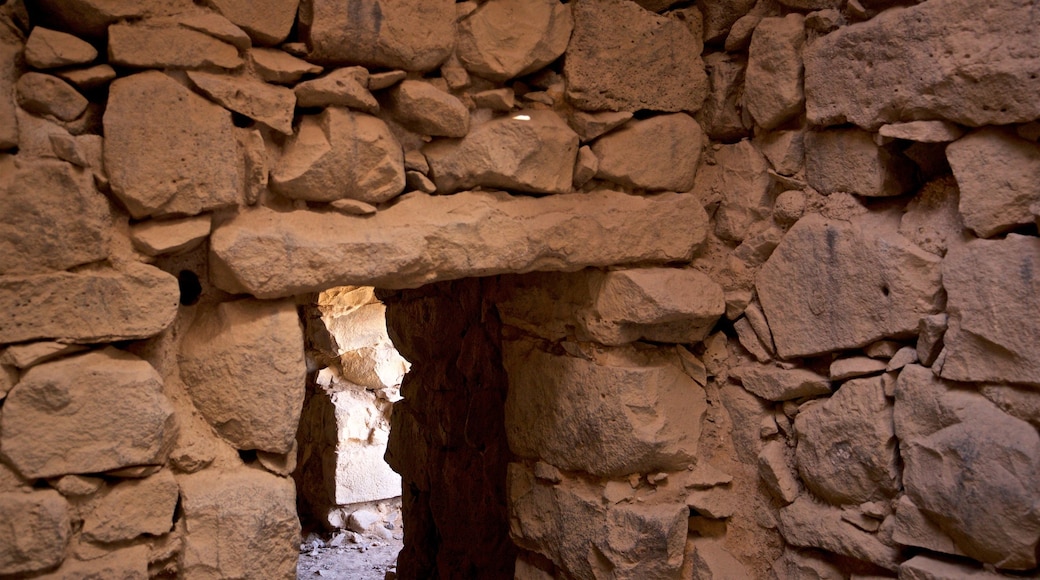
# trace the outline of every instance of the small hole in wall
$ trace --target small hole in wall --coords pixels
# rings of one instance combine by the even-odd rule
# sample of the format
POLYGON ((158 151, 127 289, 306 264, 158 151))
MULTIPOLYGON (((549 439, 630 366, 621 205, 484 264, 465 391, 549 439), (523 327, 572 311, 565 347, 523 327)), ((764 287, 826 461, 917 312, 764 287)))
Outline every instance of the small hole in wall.
POLYGON ((178 279, 180 295, 180 304, 186 306, 190 306, 197 303, 202 293, 202 288, 198 276, 193 272, 189 270, 183 270, 178 275, 178 279))
POLYGON ((890 288, 886 285, 882 285, 881 290, 882 294, 887 297, 890 293, 890 288))
POLYGON ((257 450, 239 450, 238 453, 240 457, 244 463, 249 464, 257 461, 257 450))
POLYGON ((234 126, 240 128, 249 128, 253 126, 254 122, 250 117, 240 114, 241 113, 232 112, 232 121, 234 126))

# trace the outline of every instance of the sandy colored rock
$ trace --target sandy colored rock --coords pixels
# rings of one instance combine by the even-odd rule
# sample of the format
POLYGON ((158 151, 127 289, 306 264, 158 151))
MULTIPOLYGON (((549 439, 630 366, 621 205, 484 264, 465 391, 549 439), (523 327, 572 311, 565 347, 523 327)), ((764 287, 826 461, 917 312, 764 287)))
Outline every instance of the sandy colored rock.
POLYGON ((887 402, 880 378, 855 379, 842 385, 833 396, 819 403, 803 406, 795 419, 795 427, 798 437, 796 455, 800 476, 812 492, 832 505, 856 504, 893 497, 900 488, 900 472, 892 414, 892 406, 887 402))
POLYGON ((783 358, 818 354, 841 349, 860 348, 882 338, 914 334, 920 317, 938 312, 942 298, 938 257, 922 250, 897 233, 893 214, 865 214, 849 222, 832 220, 810 213, 795 224, 757 275, 756 286, 761 304, 769 320, 778 353, 783 358))
POLYGON ((579 148, 576 159, 573 180, 573 185, 575 189, 579 189, 595 176, 598 170, 599 162, 595 154, 589 146, 584 145, 579 148))
POLYGON ((750 127, 750 119, 745 120, 746 114, 742 114, 746 60, 727 53, 719 52, 705 55, 704 62, 708 77, 708 90, 703 106, 698 114, 698 119, 705 131, 712 139, 729 142, 736 141, 748 135, 750 127))
POLYGON ((754 30, 749 48, 744 101, 748 110, 758 125, 764 129, 774 129, 799 113, 804 105, 804 95, 802 83, 803 69, 801 55, 802 47, 805 41, 804 18, 799 14, 792 13, 784 17, 764 17, 754 30))
POLYGON ((509 343, 504 350, 504 364, 509 374, 510 387, 506 402, 506 430, 511 451, 522 457, 539 458, 565 470, 578 470, 593 474, 618 476, 638 472, 678 470, 691 463, 696 455, 700 421, 707 409, 702 389, 686 375, 673 355, 642 353, 630 348, 606 350, 591 355, 591 360, 552 355, 538 350, 532 343, 509 343), (573 454, 573 441, 583 440, 583 454, 573 454), (633 397, 639 398, 638 410, 626 404, 633 397))
POLYGON ((151 220, 131 226, 130 236, 135 248, 149 256, 157 256, 163 254, 173 254, 189 250, 197 246, 210 233, 212 217, 207 215, 163 221, 151 220))
POLYGON ((179 15, 174 19, 178 25, 207 34, 232 45, 241 51, 246 51, 250 49, 252 43, 247 33, 221 14, 212 12, 199 12, 193 14, 179 15))
POLYGON ((590 113, 582 111, 573 111, 567 116, 570 127, 579 135, 582 142, 588 142, 623 125, 633 117, 633 113, 626 111, 615 112, 611 111, 603 111, 590 113))
POLYGON ((943 429, 961 422, 972 415, 990 414, 994 407, 975 390, 965 385, 943 380, 935 375, 930 369, 917 365, 907 365, 899 374, 894 393, 894 425, 902 449, 943 429))
POLYGON ((430 174, 440 193, 444 194, 479 186, 537 193, 565 193, 571 190, 574 164, 579 142, 578 137, 557 114, 551 111, 525 110, 511 116, 501 117, 477 126, 461 140, 437 140, 423 147, 422 152, 429 162, 430 174))
POLYGON ((25 46, 24 58, 28 65, 37 69, 46 69, 91 63, 98 55, 97 50, 90 44, 73 35, 39 26, 35 26, 31 32, 25 46))
MULTIPOLYGON (((733 323, 733 328, 737 335, 739 344, 760 363, 764 363, 769 362, 772 358, 772 354, 766 344, 763 343, 758 335, 754 330, 746 317, 740 317, 733 323)), ((732 310, 732 300, 728 306, 728 310, 732 310)), ((734 316, 740 316, 739 311, 734 316)))
POLYGON ((877 374, 890 370, 886 361, 877 360, 866 356, 853 356, 834 360, 830 365, 829 374, 831 380, 837 381, 877 374))
POLYGON ((477 108, 486 108, 498 111, 510 111, 516 105, 515 92, 509 88, 502 88, 478 92, 472 95, 473 101, 477 108))
POLYGON ((962 561, 952 561, 936 558, 926 554, 920 554, 909 559, 901 564, 899 570, 899 579, 904 580, 998 580, 1007 576, 986 570, 978 566, 962 561))
POLYGON ((725 309, 725 305, 722 289, 706 275, 698 271, 666 268, 642 268, 608 272, 601 282, 590 309, 579 316, 586 331, 598 343, 616 345, 642 339, 656 342, 697 343, 705 338, 725 309))
POLYGON ((771 180, 768 172, 769 166, 767 161, 748 140, 744 140, 732 145, 723 145, 714 152, 715 164, 699 167, 693 192, 707 205, 719 204, 715 216, 715 234, 724 240, 741 241, 747 235, 752 224, 769 216, 773 199, 770 192, 771 180))
POLYGON ((465 137, 469 131, 469 110, 459 99, 427 82, 406 79, 387 92, 387 109, 395 119, 405 127, 422 135, 453 137, 465 137))
POLYGON ((471 73, 498 82, 537 71, 560 57, 567 48, 573 25, 570 7, 555 0, 492 0, 483 4, 459 23, 456 52, 461 63, 471 73))
POLYGON ((752 142, 768 160, 774 171, 785 176, 794 176, 804 168, 805 150, 804 139, 805 131, 799 130, 788 130, 758 133, 752 142))
POLYGON ((134 68, 171 68, 194 69, 209 67, 235 69, 243 64, 237 49, 232 45, 201 32, 170 24, 145 23, 127 24, 114 24, 108 28, 108 55, 110 64, 134 68))
POLYGON ((241 161, 233 131, 231 113, 195 94, 162 73, 150 71, 119 79, 111 84, 104 120, 105 145, 104 160, 113 192, 127 207, 133 217, 195 214, 214 209, 236 205, 241 195, 242 181, 239 171, 241 161))
POLYGON ((54 75, 82 90, 87 90, 103 86, 115 79, 117 75, 113 67, 107 64, 102 64, 82 69, 64 69, 53 71, 54 75))
POLYGON ((943 143, 957 140, 964 134, 963 130, 955 124, 940 120, 933 120, 929 121, 915 121, 900 123, 887 124, 880 127, 877 133, 882 137, 926 143, 943 143))
POLYGON ((388 88, 407 78, 408 74, 405 70, 392 70, 374 73, 371 73, 368 78, 367 88, 372 91, 376 91, 388 88))
POLYGON ((508 469, 508 498, 510 513, 510 536, 519 547, 542 555, 573 577, 594 578, 612 575, 618 578, 676 578, 682 565, 689 510, 683 502, 670 503, 662 500, 645 503, 628 502, 603 506, 603 486, 570 479, 555 485, 537 480, 531 472, 521 464, 511 462, 508 469), (604 533, 605 528, 615 530, 613 534, 604 533))
POLYGON ((45 489, 30 492, 0 493, 0 563, 0 575, 15 575, 44 570, 61 562, 71 531, 67 501, 54 490, 45 489))
POLYGON ((311 0, 309 13, 301 13, 301 23, 309 27, 309 33, 305 37, 312 49, 311 56, 319 61, 340 64, 357 64, 369 67, 403 69, 409 71, 426 71, 437 67, 449 56, 455 44, 456 20, 455 2, 451 0, 405 0, 392 2, 388 0, 374 0, 366 4, 345 4, 337 0, 311 0), (406 29, 409 34, 399 34, 406 29))
POLYGON ((111 220, 108 201, 95 187, 90 173, 63 162, 51 160, 19 162, 15 170, 0 177, 0 214, 5 216, 0 225, 0 274, 32 274, 64 269, 108 258, 111 220), (55 230, 62 232, 60 236, 54 235, 55 230))
POLYGON ((280 84, 291 84, 300 80, 304 75, 321 73, 324 68, 291 55, 280 49, 262 48, 255 48, 249 51, 250 59, 260 77, 265 81, 280 84))
POLYGON ((926 514, 919 509, 908 496, 902 495, 895 505, 895 516, 893 532, 893 540, 901 545, 918 547, 945 554, 964 555, 954 542, 941 528, 937 523, 931 521, 926 514))
POLYGON ((747 568, 728 551, 720 540, 712 538, 694 537, 686 541, 693 544, 692 561, 692 580, 709 580, 717 578, 746 578, 751 576, 747 568))
POLYGON ((49 341, 12 345, 0 352, 0 364, 9 365, 24 370, 50 360, 87 349, 84 345, 67 344, 49 341))
POLYGON ((399 195, 404 190, 405 182, 402 148, 385 123, 376 117, 332 106, 318 115, 302 117, 296 133, 286 146, 282 156, 271 173, 271 186, 275 191, 288 198, 312 201, 332 201, 346 197, 369 203, 381 203, 399 195))
POLYGON ((19 132, 16 114, 17 106, 13 96, 15 84, 21 72, 18 65, 18 55, 24 50, 20 43, 11 42, 0 38, 0 94, 7 95, 0 100, 0 150, 7 150, 19 146, 19 132))
POLYGON ((292 123, 296 102, 295 94, 289 89, 245 78, 197 71, 188 71, 187 76, 200 91, 214 101, 227 109, 242 114, 266 125, 281 133, 289 135, 293 133, 292 123))
POLYGON ((0 416, 2 454, 24 475, 33 478, 83 473, 97 473, 129 466, 163 464, 170 451, 177 429, 172 407, 162 393, 162 378, 148 363, 128 353, 109 348, 32 367, 9 393, 0 416))
POLYGON ((931 366, 937 358, 944 345, 943 339, 948 326, 948 315, 944 313, 922 317, 919 327, 918 338, 916 350, 918 359, 922 365, 931 366))
MULTIPOLYGON (((828 561, 824 560, 825 554, 814 555, 810 552, 801 552, 789 547, 784 550, 781 557, 773 562, 772 569, 777 578, 795 578, 807 580, 843 580, 847 577, 838 567, 828 561)), ((853 574, 850 580, 880 580, 876 577, 862 578, 853 574)))
POLYGON ((128 1, 94 0, 38 0, 37 4, 60 24, 59 28, 75 34, 90 37, 100 37, 104 35, 109 24, 122 20, 137 20, 148 17, 173 15, 190 11, 194 6, 192 0, 150 0, 128 1))
POLYGON ((261 298, 288 296, 349 284, 389 288, 414 287, 437 280, 539 270, 573 270, 581 267, 633 263, 657 263, 687 260, 704 241, 707 218, 694 197, 677 194, 637 197, 608 190, 543 198, 515 197, 500 193, 465 192, 450 196, 415 196, 367 217, 305 212, 279 213, 268 210, 246 211, 216 229, 211 238, 211 275, 218 286, 234 292, 246 291, 261 298), (570 218, 580 207, 581 218, 570 218), (355 256, 347 263, 341 257, 346 255, 355 256))
POLYGON ((732 369, 731 376, 735 377, 741 381, 742 386, 750 392, 769 401, 782 401, 831 394, 831 388, 829 380, 825 377, 807 369, 785 369, 770 364, 760 365, 751 364, 732 369))
POLYGON ((64 121, 70 121, 77 118, 86 110, 88 102, 76 89, 57 77, 43 73, 27 72, 20 77, 16 83, 17 97, 18 104, 27 111, 41 115, 50 115, 64 121))
POLYGON ((734 23, 750 11, 756 5, 756 0, 705 0, 697 6, 704 14, 703 24, 704 30, 703 39, 706 43, 724 39, 734 23))
POLYGON ((79 273, 61 273, 0 277, 0 342, 18 342, 40 339, 61 339, 82 342, 103 342, 147 338, 160 332, 172 322, 177 310, 179 291, 176 278, 155 268, 139 264, 129 264, 121 270, 107 268, 79 273))
POLYGON ((944 119, 970 126, 1024 122, 1040 117, 1040 102, 1034 97, 1040 90, 1040 77, 1034 73, 1040 66, 1040 40, 1031 23, 1032 0, 1003 0, 987 5, 985 16, 980 22, 977 3, 967 0, 941 0, 922 3, 904 10, 885 11, 869 21, 842 28, 819 39, 805 50, 806 109, 809 122, 820 126, 851 122, 870 131, 886 123, 933 119, 944 119))
POLYGON ((246 31, 258 45, 273 45, 283 42, 288 35, 295 21, 299 0, 206 0, 209 4, 231 21, 246 31))
POLYGON ((181 376, 196 407, 217 431, 237 448, 244 450, 256 449, 276 453, 287 453, 293 445, 304 396, 306 366, 303 359, 303 336, 295 305, 290 302, 265 302, 247 299, 219 304, 214 311, 196 319, 182 344, 179 359, 181 376))
POLYGON ((774 440, 765 445, 758 457, 758 473, 761 480, 766 484, 773 495, 787 505, 795 501, 801 491, 799 481, 788 457, 788 452, 786 444, 780 441, 774 440))
POLYGON ((855 128, 808 132, 805 136, 805 161, 806 179, 813 188, 826 195, 835 192, 843 192, 870 197, 880 197, 900 195, 910 190, 915 184, 913 167, 908 160, 875 143, 870 133, 855 128))
POLYGON ((241 468, 234 471, 206 470, 178 478, 187 533, 181 558, 181 573, 185 579, 208 578, 216 573, 223 577, 252 578, 288 578, 296 576, 300 528, 296 508, 296 493, 292 479, 279 477, 259 469, 241 468))
POLYGON ((942 266, 943 284, 948 295, 948 327, 943 338, 947 353, 938 373, 943 377, 952 380, 1018 383, 1040 387, 1040 344, 1034 339, 1040 332, 1040 320, 1034 315, 1040 308, 1040 240, 1031 236, 1009 235, 1005 240, 977 240, 950 251, 942 266))
POLYGON ((580 0, 572 4, 574 27, 564 65, 568 100, 578 108, 586 111, 609 110, 615 111, 643 109, 668 112, 685 111, 694 112, 701 108, 707 89, 707 77, 699 54, 687 49, 696 42, 686 25, 679 20, 657 15, 625 0, 580 0))
POLYGON ((980 393, 999 408, 1010 415, 1040 427, 1040 392, 1031 388, 1023 388, 1007 385, 992 384, 994 385, 982 385, 978 388, 980 393))
POLYGON ((1035 217, 1029 206, 1040 202, 1040 146, 995 128, 989 128, 976 131, 946 147, 946 155, 957 181, 959 192, 959 209, 965 225, 981 237, 989 237, 1025 224, 1034 223, 1035 217))
POLYGON ((348 107, 372 114, 378 113, 379 105, 375 98, 366 87, 368 83, 369 75, 367 70, 362 67, 348 67, 334 70, 319 78, 300 83, 294 89, 297 99, 297 105, 301 107, 326 107, 333 106, 348 107))
POLYGON ((842 519, 842 512, 840 508, 817 504, 807 495, 802 495, 791 504, 781 509, 779 518, 780 528, 787 543, 794 546, 806 548, 816 548, 872 563, 888 570, 895 571, 899 564, 899 550, 881 542, 877 535, 863 531, 842 519))
POLYGON ((124 580, 144 580, 149 578, 149 558, 151 553, 148 545, 137 545, 129 547, 120 548, 110 552, 102 552, 103 555, 92 554, 94 558, 87 560, 81 560, 73 556, 67 557, 60 567, 51 573, 33 577, 40 580, 84 580, 96 578, 110 578, 124 580))
POLYGON ((695 174, 704 142, 704 135, 698 123, 687 114, 678 113, 657 116, 644 120, 633 120, 593 142, 591 146, 600 163, 596 177, 631 187, 653 191, 687 191, 693 188, 695 174))
POLYGON ((143 534, 159 536, 170 532, 173 526, 174 511, 178 501, 179 488, 170 470, 163 470, 158 473, 143 479, 126 480, 113 486, 101 497, 93 511, 88 514, 83 525, 83 536, 92 541, 107 543, 133 539, 143 534))

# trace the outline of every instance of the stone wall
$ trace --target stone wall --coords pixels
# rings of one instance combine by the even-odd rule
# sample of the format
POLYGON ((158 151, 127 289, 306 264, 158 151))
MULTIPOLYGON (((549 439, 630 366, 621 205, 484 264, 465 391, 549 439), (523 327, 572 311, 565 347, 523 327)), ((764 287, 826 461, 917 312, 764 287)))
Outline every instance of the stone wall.
POLYGON ((401 578, 985 578, 1036 574, 1040 519, 1040 276, 1040 11, 1032 0, 696 0, 333 1, 9 0, 0 5, 0 562, 1 577, 293 577, 300 538, 294 474, 317 427, 302 411, 310 375, 305 346, 316 293, 344 284, 381 287, 392 339, 413 366, 393 411, 387 460, 403 476, 406 543, 398 567, 401 578))

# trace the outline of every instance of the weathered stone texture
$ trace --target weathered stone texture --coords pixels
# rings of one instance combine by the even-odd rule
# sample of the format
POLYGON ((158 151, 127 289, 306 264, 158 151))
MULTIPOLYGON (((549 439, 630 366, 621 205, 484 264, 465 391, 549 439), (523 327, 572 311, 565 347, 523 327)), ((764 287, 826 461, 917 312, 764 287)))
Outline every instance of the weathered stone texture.
POLYGON ((205 312, 197 317, 181 347, 180 358, 181 376, 196 407, 217 431, 238 449, 254 449, 284 454, 292 448, 303 402, 306 370, 303 351, 303 335, 295 305, 290 302, 264 302, 253 300, 220 303, 214 312, 205 312))
POLYGON ((292 135, 292 124, 296 98, 294 93, 289 89, 250 79, 197 71, 188 71, 187 76, 200 91, 211 99, 225 108, 256 120, 286 135, 292 135))
POLYGON ((580 0, 573 3, 574 27, 564 66, 568 100, 582 110, 634 110, 645 109, 670 112, 681 111, 695 112, 702 106, 707 90, 707 77, 699 54, 688 49, 696 43, 685 24, 677 20, 654 14, 627 0, 580 0))
POLYGON ((193 93, 162 73, 150 71, 119 79, 112 84, 104 120, 105 142, 104 159, 113 191, 135 218, 158 215, 179 214, 194 215, 208 210, 232 206, 238 203, 242 191, 241 160, 229 112, 193 93))
POLYGON ((460 138, 466 136, 469 131, 469 111, 459 99, 429 83, 419 81, 405 80, 388 90, 389 112, 404 126, 423 135, 453 137, 460 138))
POLYGON ((704 143, 703 131, 697 122, 686 114, 678 113, 669 115, 661 115, 645 120, 633 120, 593 142, 591 148, 598 160, 597 178, 639 189, 654 191, 671 191, 684 192, 693 188, 695 175, 704 143))
POLYGON ((286 39, 295 21, 299 0, 208 0, 206 1, 232 22, 247 32, 253 40, 262 45, 274 45, 280 43, 286 39))
POLYGON ((870 197, 880 197, 900 195, 910 190, 915 183, 914 168, 908 160, 891 152, 875 143, 870 133, 855 128, 806 132, 805 141, 805 161, 806 179, 813 188, 826 195, 835 192, 843 192, 870 197))
POLYGON ((483 4, 459 23, 458 44, 456 48, 459 60, 469 72, 494 81, 502 81, 538 70, 560 57, 566 49, 573 27, 570 5, 560 3, 556 0, 494 0, 483 4))
POLYGON ((0 493, 0 575, 16 575, 48 569, 62 561, 71 530, 68 502, 55 490, 40 490, 29 493, 0 493))
POLYGON ((88 63, 94 60, 98 55, 97 50, 88 43, 72 35, 59 31, 37 26, 32 30, 26 43, 24 57, 27 64, 35 69, 47 69, 88 63))
POLYGON ((311 56, 320 61, 420 71, 425 71, 436 67, 448 57, 454 45, 456 10, 453 0, 351 0, 347 3, 336 0, 311 0, 300 19, 309 29, 308 39, 312 50, 311 56))
POLYGON ((1040 117, 1040 102, 1034 97, 1040 90, 1040 36, 1035 34, 1036 14, 1032 0, 1004 0, 988 3, 981 12, 979 4, 970 0, 931 0, 906 9, 886 11, 867 22, 844 27, 812 43, 805 51, 805 82, 807 115, 810 123, 828 125, 850 122, 870 130, 886 123, 932 119, 945 119, 970 126, 1024 122, 1040 117))
POLYGON ((444 197, 416 195, 370 217, 310 212, 277 213, 266 209, 246 212, 217 228, 211 238, 211 268, 215 283, 228 290, 245 291, 262 298, 275 298, 349 284, 383 287, 414 287, 437 280, 536 270, 566 270, 610 264, 649 263, 688 260, 704 240, 708 219, 693 196, 674 194, 640 197, 607 191, 535 199, 495 193, 468 192, 444 197), (344 263, 345 254, 355 258, 344 263))
POLYGON ((168 469, 146 478, 127 480, 114 486, 102 497, 93 511, 84 521, 83 536, 92 541, 107 543, 133 539, 143 534, 159 536, 170 532, 173 526, 174 511, 178 501, 179 491, 177 483, 168 469))
POLYGON ((171 406, 162 393, 162 380, 156 371, 146 362, 130 354, 109 348, 33 367, 10 392, 0 413, 0 451, 23 475, 33 478, 100 472, 138 465, 161 465, 169 455, 176 432, 176 424, 171 406))
POLYGON ((243 62, 234 46, 201 32, 169 24, 159 24, 146 21, 138 24, 116 24, 108 27, 108 56, 111 64, 135 68, 164 68, 195 69, 209 67, 228 69, 238 68, 243 62))
POLYGON ((790 14, 782 18, 774 17, 763 18, 754 30, 751 40, 746 74, 745 103, 748 110, 758 125, 764 129, 774 129, 801 112, 804 102, 804 95, 802 83, 803 69, 801 53, 805 40, 804 19, 800 14, 790 14))

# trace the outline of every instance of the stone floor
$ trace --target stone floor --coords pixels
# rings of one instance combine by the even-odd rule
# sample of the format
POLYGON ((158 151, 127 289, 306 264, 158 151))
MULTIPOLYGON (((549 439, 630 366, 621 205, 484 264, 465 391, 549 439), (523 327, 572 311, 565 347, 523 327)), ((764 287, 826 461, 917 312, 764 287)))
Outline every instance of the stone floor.
POLYGON ((376 539, 343 532, 327 541, 312 537, 302 545, 297 572, 298 580, 321 578, 337 580, 391 580, 396 578, 396 559, 404 543, 396 537, 376 539))

